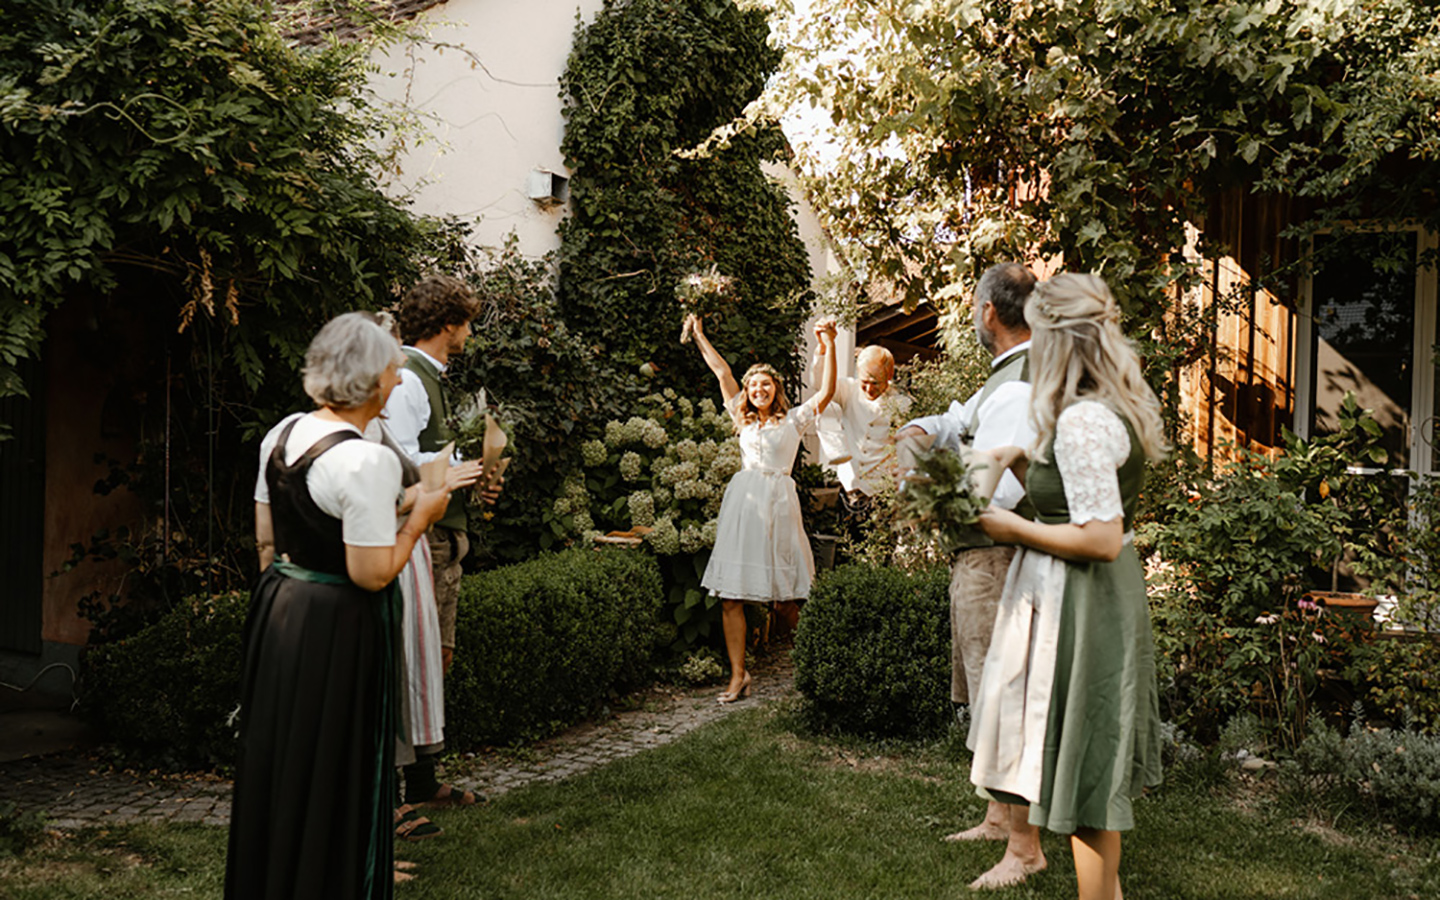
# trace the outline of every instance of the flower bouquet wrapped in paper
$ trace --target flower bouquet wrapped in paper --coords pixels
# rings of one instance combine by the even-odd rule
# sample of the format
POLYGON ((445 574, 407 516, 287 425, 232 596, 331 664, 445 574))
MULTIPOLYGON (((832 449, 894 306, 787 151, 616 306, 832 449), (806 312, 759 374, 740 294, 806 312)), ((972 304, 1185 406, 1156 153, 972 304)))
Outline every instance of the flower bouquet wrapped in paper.
POLYGON ((896 497, 897 523, 920 532, 946 553, 985 544, 986 539, 978 526, 979 515, 987 508, 1002 471, 993 457, 963 448, 960 453, 933 449, 914 449, 906 454, 914 465, 904 477, 896 497))
POLYGON ((688 343, 691 339, 691 325, 687 315, 692 314, 702 317, 718 312, 734 300, 727 295, 733 279, 720 274, 714 264, 707 270, 692 272, 681 279, 674 291, 685 319, 680 338, 680 343, 688 343))
MULTIPOLYGON (((455 436, 453 444, 461 459, 478 459, 482 461, 482 475, 473 487, 478 495, 493 488, 509 464, 511 457, 503 455, 508 443, 506 432, 489 412, 486 393, 483 387, 474 397, 469 399, 450 425, 455 436)), ((441 454, 448 464, 448 454, 441 454)))

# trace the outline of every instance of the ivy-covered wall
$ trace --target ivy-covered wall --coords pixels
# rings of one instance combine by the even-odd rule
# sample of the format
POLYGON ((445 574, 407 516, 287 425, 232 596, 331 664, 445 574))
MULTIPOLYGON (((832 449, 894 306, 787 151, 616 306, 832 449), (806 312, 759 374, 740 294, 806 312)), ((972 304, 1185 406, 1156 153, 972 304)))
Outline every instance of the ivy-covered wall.
POLYGON ((456 388, 470 393, 482 385, 513 423, 518 459, 507 473, 508 485, 493 518, 471 522, 482 534, 480 558, 520 559, 566 538, 568 524, 555 519, 552 502, 567 477, 579 469, 581 440, 598 437, 609 419, 627 418, 639 397, 670 386, 688 396, 718 398, 718 387, 693 345, 678 344, 682 316, 674 289, 685 273, 712 265, 734 279, 735 308, 707 325, 707 333, 738 374, 755 361, 769 362, 787 376, 791 396, 798 394, 800 330, 810 310, 810 265, 784 190, 761 174, 760 163, 783 156, 786 147, 778 129, 765 130, 705 159, 683 160, 673 152, 691 146, 758 96, 779 55, 766 44, 767 25, 761 12, 739 12, 732 3, 696 0, 611 0, 577 35, 562 82, 568 124, 562 147, 573 176, 556 275, 510 247, 476 281, 494 309, 452 375, 456 388))

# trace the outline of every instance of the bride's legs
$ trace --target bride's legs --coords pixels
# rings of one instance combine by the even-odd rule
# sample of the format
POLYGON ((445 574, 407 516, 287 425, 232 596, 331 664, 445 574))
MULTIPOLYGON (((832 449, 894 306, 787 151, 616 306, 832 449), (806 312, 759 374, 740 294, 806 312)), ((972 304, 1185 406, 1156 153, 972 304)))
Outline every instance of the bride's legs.
POLYGON ((724 599, 722 603, 722 626, 725 639, 726 649, 731 668, 731 677, 726 693, 735 696, 742 688, 746 674, 745 665, 746 621, 743 601, 724 599))

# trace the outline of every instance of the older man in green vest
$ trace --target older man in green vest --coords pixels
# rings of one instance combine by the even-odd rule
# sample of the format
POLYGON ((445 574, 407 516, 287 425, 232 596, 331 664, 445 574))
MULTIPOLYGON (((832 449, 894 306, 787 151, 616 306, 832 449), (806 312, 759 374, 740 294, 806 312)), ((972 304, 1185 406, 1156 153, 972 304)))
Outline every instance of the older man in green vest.
MULTIPOLYGON (((1037 280, 1025 265, 1007 263, 991 267, 982 276, 976 288, 974 319, 978 340, 993 357, 991 373, 985 384, 963 404, 956 400, 944 414, 916 419, 897 432, 897 438, 921 434, 935 435, 934 446, 957 450, 962 443, 980 451, 1006 446, 1028 447, 1035 435, 1029 416, 1030 396, 1028 357, 1030 330, 1024 318, 1024 305, 1037 280)), ((1006 575, 1015 547, 996 545, 981 534, 973 547, 958 552, 953 563, 950 590, 952 637, 952 701, 959 707, 974 703, 1006 575)), ((954 841, 1007 839, 1006 853, 1000 862, 970 885, 974 888, 996 888, 1017 883, 1046 866, 1037 828, 1028 822, 1028 807, 990 802, 984 822, 945 838, 954 841)), ((1022 484, 1008 471, 995 490, 991 503, 1023 514, 1030 508, 1022 484)))
MULTIPOLYGON (((400 447, 417 465, 432 461, 454 437, 448 424, 451 412, 446 391, 440 381, 452 358, 462 353, 481 303, 464 281, 447 275, 426 275, 403 296, 398 318, 407 362, 385 408, 386 425, 400 447)), ((466 491, 455 491, 445 514, 427 533, 432 559, 435 597, 439 620, 442 667, 447 674, 452 663, 462 561, 469 549, 466 491)), ((416 763, 405 767, 406 803, 474 805, 475 795, 435 780, 436 747, 416 747, 416 763)), ((452 456, 450 465, 460 462, 452 456)))

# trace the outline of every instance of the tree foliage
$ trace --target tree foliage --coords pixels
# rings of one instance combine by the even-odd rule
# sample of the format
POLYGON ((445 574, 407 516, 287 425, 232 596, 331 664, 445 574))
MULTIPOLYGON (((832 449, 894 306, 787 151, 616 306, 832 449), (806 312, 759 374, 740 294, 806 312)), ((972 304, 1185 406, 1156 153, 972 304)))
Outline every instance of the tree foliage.
MULTIPOLYGON (((1216 192, 1232 188, 1297 196, 1331 221, 1359 216, 1394 221, 1423 216, 1434 226, 1440 153, 1440 6, 1431 0, 1278 0, 1217 4, 1196 0, 912 0, 814 0, 801 15, 792 0, 776 0, 771 7, 775 43, 788 51, 764 104, 754 105, 739 125, 779 115, 796 103, 811 105, 828 117, 827 141, 796 144, 825 220, 871 271, 904 285, 910 302, 960 292, 992 261, 1063 255, 1066 267, 1104 274, 1136 326, 1158 324, 1170 285, 1192 283, 1196 270, 1177 253, 1186 245, 1186 224, 1200 222, 1216 192)), ((716 142, 745 129, 732 126, 716 142)))
POLYGON ((14 363, 37 352, 47 314, 66 298, 83 292, 110 295, 141 284, 148 315, 183 333, 199 319, 217 322, 227 364, 255 392, 277 361, 290 374, 317 324, 343 309, 377 304, 411 276, 428 227, 381 191, 375 176, 380 162, 371 137, 381 125, 365 94, 365 46, 336 44, 315 52, 293 48, 273 29, 266 5, 235 0, 12 0, 0 7, 0 391, 20 392, 14 363))

